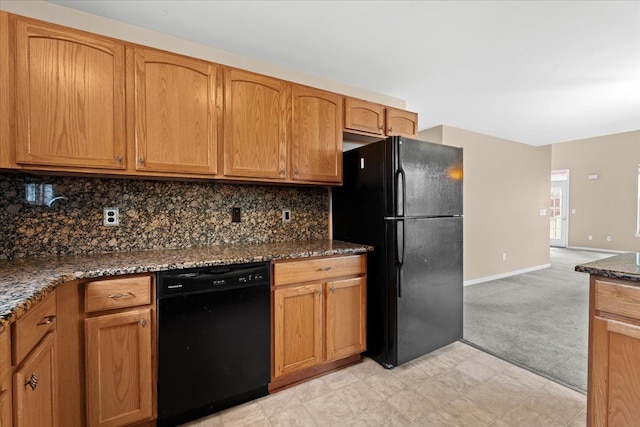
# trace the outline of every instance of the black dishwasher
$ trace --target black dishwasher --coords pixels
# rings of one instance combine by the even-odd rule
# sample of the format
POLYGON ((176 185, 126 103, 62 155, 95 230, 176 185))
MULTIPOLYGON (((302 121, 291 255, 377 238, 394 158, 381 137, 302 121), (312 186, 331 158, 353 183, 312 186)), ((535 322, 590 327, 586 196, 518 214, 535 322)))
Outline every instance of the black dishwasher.
POLYGON ((158 426, 173 426, 267 394, 270 375, 270 264, 265 262, 159 272, 157 276, 158 338, 158 426))

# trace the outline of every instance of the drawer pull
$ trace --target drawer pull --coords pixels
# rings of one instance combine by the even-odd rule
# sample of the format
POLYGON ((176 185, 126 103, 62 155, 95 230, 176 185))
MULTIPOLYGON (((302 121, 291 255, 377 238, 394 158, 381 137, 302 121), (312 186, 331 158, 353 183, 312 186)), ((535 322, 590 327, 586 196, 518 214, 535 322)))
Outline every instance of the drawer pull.
POLYGON ((133 296, 134 295, 130 292, 126 292, 128 293, 120 293, 112 294, 108 295, 108 298, 117 299, 119 299, 125 297, 133 296))
POLYGON ((36 374, 34 373, 33 373, 28 381, 25 382, 25 386, 26 385, 30 386, 32 390, 35 390, 38 384, 38 378, 36 374))
POLYGON ((50 315, 48 316, 44 316, 42 321, 36 324, 39 326, 42 325, 48 325, 52 323, 56 320, 56 315, 50 315))
POLYGON ((329 267, 321 268, 317 269, 317 271, 329 271, 333 268, 330 266, 329 267))

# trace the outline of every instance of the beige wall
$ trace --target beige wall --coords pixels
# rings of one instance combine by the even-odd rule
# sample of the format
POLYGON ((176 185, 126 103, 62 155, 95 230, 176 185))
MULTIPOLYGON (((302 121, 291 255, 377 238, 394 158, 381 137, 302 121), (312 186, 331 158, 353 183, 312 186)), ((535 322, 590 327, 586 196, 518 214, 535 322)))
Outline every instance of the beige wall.
POLYGON ((551 146, 535 147, 448 126, 440 126, 439 129, 420 132, 420 139, 428 140, 435 135, 442 134, 442 143, 463 148, 464 152, 464 279, 467 284, 514 273, 549 266, 549 217, 540 215, 540 208, 548 211, 549 197, 549 181, 551 166, 551 146), (503 252, 507 257, 503 262, 503 252))
POLYGON ((263 61, 153 31, 65 7, 44 1, 34 0, 27 1, 21 0, 0 0, 0 9, 20 15, 30 17, 119 39, 207 60, 218 63, 231 66, 338 93, 371 101, 398 108, 405 109, 405 101, 397 98, 342 84, 295 70, 289 69, 263 61))
POLYGON ((628 251, 640 251, 640 237, 636 236, 637 228, 638 166, 640 162, 640 131, 629 132, 555 144, 552 145, 552 169, 570 169, 569 202, 569 209, 576 212, 569 215, 569 225, 568 246, 579 247, 628 251), (598 180, 589 180, 587 175, 598 174, 598 180), (607 242, 607 236, 611 236, 612 240, 607 242), (588 240, 589 235, 593 235, 593 240, 588 240))

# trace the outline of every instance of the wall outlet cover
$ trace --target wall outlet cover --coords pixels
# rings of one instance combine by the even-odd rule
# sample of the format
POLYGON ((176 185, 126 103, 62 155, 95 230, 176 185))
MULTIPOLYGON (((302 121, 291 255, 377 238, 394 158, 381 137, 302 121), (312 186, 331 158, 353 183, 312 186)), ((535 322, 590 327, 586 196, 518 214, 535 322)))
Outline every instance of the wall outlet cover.
POLYGON ((103 210, 103 226, 119 226, 119 211, 118 207, 105 207, 103 210))

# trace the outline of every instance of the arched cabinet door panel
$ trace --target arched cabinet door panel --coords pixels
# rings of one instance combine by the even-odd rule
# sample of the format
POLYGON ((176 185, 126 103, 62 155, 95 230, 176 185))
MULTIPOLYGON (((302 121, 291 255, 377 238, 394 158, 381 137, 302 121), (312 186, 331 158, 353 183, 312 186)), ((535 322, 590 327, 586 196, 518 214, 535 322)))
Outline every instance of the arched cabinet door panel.
POLYGON ((15 48, 16 59, 15 68, 17 119, 16 159, 17 164, 108 169, 126 169, 124 45, 115 40, 36 21, 15 18, 16 41, 15 48))

